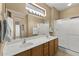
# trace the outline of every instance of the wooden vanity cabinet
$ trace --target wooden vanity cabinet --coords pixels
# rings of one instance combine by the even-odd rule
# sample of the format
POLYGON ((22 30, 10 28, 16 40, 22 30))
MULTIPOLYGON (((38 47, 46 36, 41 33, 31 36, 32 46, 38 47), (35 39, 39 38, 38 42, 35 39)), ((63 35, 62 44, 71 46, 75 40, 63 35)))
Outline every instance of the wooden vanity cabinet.
POLYGON ((55 54, 55 40, 53 40, 49 41, 49 45, 48 43, 49 47, 49 56, 54 56, 55 54))
POLYGON ((48 48, 49 50, 48 43, 49 42, 43 44, 43 54, 44 56, 48 56, 49 55, 49 51, 48 48))
POLYGON ((58 49, 58 38, 54 40, 55 42, 55 55, 57 53, 58 49))
POLYGON ((31 50, 26 50, 28 51, 24 51, 15 55, 16 56, 31 56, 31 50))
POLYGON ((58 39, 57 38, 55 39, 41 45, 35 47, 26 51, 20 53, 15 56, 54 56, 56 53, 58 49, 58 39))
POLYGON ((32 48, 32 52, 31 50, 32 56, 43 56, 43 45, 42 45, 32 48))
POLYGON ((31 56, 31 50, 32 49, 26 51, 26 56, 31 56))
POLYGON ((55 39, 50 41, 49 42, 49 56, 53 56, 57 53, 58 49, 58 38, 55 39))

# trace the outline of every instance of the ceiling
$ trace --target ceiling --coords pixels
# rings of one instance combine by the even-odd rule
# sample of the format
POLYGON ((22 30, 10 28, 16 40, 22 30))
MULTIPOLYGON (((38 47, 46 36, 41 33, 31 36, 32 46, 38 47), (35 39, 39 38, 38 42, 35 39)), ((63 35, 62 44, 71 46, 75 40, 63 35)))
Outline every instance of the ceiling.
MULTIPOLYGON (((57 10, 61 11, 70 7, 71 6, 66 6, 70 3, 47 3, 47 5, 51 7, 55 7, 57 10)), ((72 6, 74 6, 78 4, 79 3, 72 3, 71 7, 72 6)))

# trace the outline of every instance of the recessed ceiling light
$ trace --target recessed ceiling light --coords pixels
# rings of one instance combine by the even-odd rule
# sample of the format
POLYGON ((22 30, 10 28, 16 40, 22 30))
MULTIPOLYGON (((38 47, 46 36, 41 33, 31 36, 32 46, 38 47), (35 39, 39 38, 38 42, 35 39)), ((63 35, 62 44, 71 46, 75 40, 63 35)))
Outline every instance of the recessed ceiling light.
POLYGON ((68 5, 67 3, 67 6, 71 6, 72 4, 73 3, 69 3, 68 5))

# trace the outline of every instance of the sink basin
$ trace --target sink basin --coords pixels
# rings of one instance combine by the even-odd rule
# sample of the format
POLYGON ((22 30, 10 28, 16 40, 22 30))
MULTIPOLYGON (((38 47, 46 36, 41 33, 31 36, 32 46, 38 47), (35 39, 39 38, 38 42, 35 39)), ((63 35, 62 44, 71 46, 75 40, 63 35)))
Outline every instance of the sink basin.
POLYGON ((33 45, 35 43, 30 42, 26 43, 28 42, 24 43, 23 43, 19 46, 22 47, 28 47, 33 45))

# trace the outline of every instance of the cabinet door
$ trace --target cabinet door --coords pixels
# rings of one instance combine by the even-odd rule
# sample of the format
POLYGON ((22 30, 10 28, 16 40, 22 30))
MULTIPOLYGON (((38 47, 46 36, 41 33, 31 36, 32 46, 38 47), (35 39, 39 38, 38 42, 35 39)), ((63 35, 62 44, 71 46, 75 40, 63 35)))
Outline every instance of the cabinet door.
POLYGON ((45 43, 43 46, 43 54, 44 56, 48 56, 49 55, 48 48, 48 43, 45 43))
POLYGON ((55 55, 57 53, 58 49, 58 39, 59 38, 55 39, 55 55))
POLYGON ((55 55, 55 41, 53 40, 52 39, 49 43, 49 55, 51 56, 55 55))
POLYGON ((16 56, 31 56, 31 50, 26 50, 28 51, 25 51, 15 55, 16 56))
POLYGON ((43 56, 43 45, 39 45, 41 46, 38 46, 32 49, 32 56, 43 56))
POLYGON ((31 50, 27 50, 26 52, 26 56, 31 56, 31 50))

